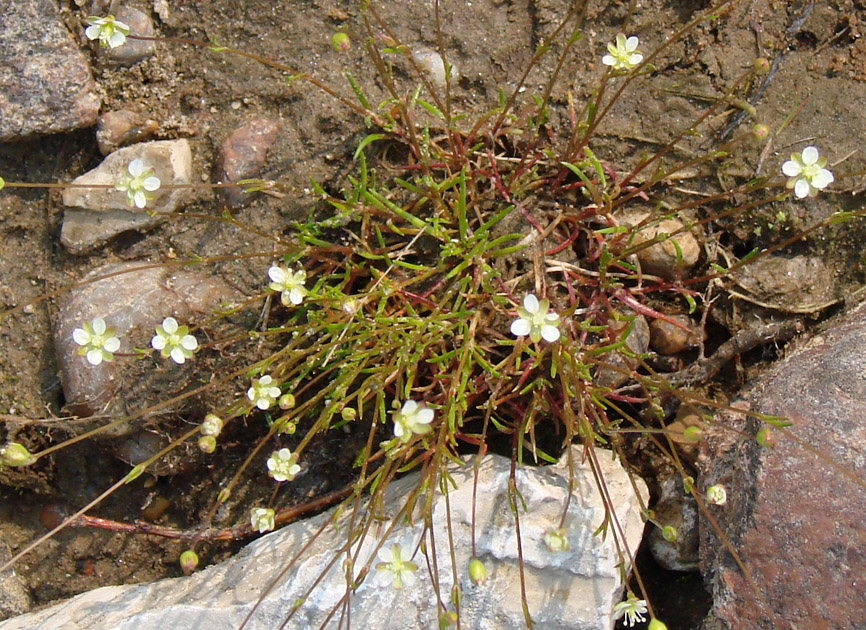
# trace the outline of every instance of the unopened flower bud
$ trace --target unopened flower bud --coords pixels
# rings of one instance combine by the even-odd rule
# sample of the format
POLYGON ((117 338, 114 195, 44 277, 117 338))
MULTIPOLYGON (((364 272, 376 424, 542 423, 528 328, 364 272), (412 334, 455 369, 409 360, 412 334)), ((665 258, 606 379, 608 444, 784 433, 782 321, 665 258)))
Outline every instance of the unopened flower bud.
POLYGON ((478 586, 484 584, 487 578, 487 574, 485 565, 477 557, 473 557, 469 565, 469 573, 470 579, 474 585, 478 586))
POLYGON ((25 446, 16 442, 10 442, 0 449, 0 463, 10 466, 17 467, 30 465, 35 459, 25 446))
POLYGON ((686 440, 692 443, 696 443, 700 442, 703 436, 703 431, 700 427, 696 426, 690 426, 685 429, 683 434, 686 440))
POLYGON ((179 561, 180 566, 184 573, 185 574, 189 574, 196 569, 199 563, 199 556, 192 550, 186 550, 180 554, 179 561))
POLYGON ((295 398, 291 393, 287 393, 282 395, 279 399, 279 407, 284 410, 290 409, 294 407, 296 403, 295 398))
POLYGON ((768 72, 770 68, 770 62, 765 58, 761 57, 754 60, 754 67, 757 71, 762 72, 768 72))
POLYGON ((752 127, 752 134, 755 139, 760 141, 765 139, 770 135, 770 130, 768 126, 764 124, 757 124, 752 127))
POLYGON ((544 535, 544 540, 547 550, 553 553, 560 552, 565 552, 570 550, 570 543, 564 528, 559 528, 557 529, 548 529, 544 535))
POLYGON ((727 493, 725 487, 721 484, 714 484, 716 485, 709 486, 706 491, 706 500, 709 504, 716 505, 725 505, 727 498, 727 493))
POLYGON ((775 446, 775 435, 771 427, 764 427, 758 431, 756 435, 756 441, 761 446, 770 448, 775 446))
POLYGON ((201 451, 208 454, 212 453, 215 451, 217 443, 216 438, 210 435, 204 435, 199 438, 198 442, 198 446, 201 451))
POLYGON ((458 617, 456 613, 452 611, 447 611, 440 616, 439 621, 439 628, 443 630, 457 625, 458 617))
POLYGON ((349 422, 355 420, 357 416, 357 410, 351 407, 344 407, 341 412, 341 416, 344 421, 349 422))
POLYGON ((647 630, 667 630, 666 624, 655 618, 652 618, 647 626, 647 630))
POLYGON ((224 425, 223 420, 215 414, 209 413, 204 418, 200 426, 200 431, 203 436, 211 436, 215 437, 219 435, 224 425))
POLYGON ((343 52, 349 49, 350 43, 350 37, 346 33, 342 32, 336 32, 331 38, 331 45, 332 49, 336 52, 343 52))
POLYGON ((678 538, 678 532, 676 528, 672 526, 665 526, 662 530, 662 537, 668 542, 675 542, 678 538))

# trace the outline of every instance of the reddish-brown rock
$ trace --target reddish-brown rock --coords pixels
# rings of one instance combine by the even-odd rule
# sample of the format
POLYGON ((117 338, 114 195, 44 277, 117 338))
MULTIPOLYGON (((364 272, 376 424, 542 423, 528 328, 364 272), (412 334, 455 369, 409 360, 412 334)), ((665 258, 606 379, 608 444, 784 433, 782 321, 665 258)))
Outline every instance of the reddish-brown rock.
MULTIPOLYGON (((215 172, 216 181, 222 183, 231 183, 244 179, 259 178, 270 148, 276 139, 278 130, 277 123, 269 119, 261 118, 248 121, 233 131, 222 144, 215 172)), ((241 207, 252 197, 239 188, 221 189, 220 195, 230 207, 241 207)))
MULTIPOLYGON (((713 619, 706 620, 705 629, 728 628, 748 630, 812 628, 843 629, 863 628, 866 608, 866 442, 866 307, 860 307, 842 322, 814 338, 763 376, 737 405, 752 411, 790 418, 789 437, 776 430, 774 448, 762 448, 754 441, 716 427, 708 436, 698 463, 702 471, 700 487, 722 482, 728 489, 728 504, 709 508, 751 575, 757 594, 705 517, 701 524, 701 565, 714 597, 713 619)), ((758 420, 739 413, 719 413, 718 422, 752 435, 763 426, 758 420)))

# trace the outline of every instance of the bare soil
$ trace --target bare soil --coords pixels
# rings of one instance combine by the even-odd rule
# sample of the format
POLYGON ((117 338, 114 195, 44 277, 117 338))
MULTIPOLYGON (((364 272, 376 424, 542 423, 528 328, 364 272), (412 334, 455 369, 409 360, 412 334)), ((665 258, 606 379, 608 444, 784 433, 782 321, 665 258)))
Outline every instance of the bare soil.
MULTIPOLYGON (((791 152, 816 143, 829 157, 838 178, 832 193, 804 202, 790 199, 715 225, 717 241, 735 256, 778 242, 834 212, 863 208, 864 176, 841 177, 864 169, 862 146, 866 114, 866 7, 856 0, 832 0, 818 4, 772 0, 732 2, 718 20, 705 21, 654 60, 656 69, 626 90, 603 125, 592 149, 620 172, 635 164, 643 152, 657 150, 722 94, 761 55, 775 65, 757 106, 757 119, 745 118, 736 133, 759 121, 780 132, 762 157, 763 145, 718 161, 713 171, 685 172, 670 203, 691 202, 705 193, 707 176, 729 188, 757 175, 776 173, 791 152)), ((290 235, 290 221, 306 218, 317 202, 306 192, 311 178, 337 192, 352 169, 351 153, 369 130, 358 116, 329 96, 251 61, 187 45, 158 44, 155 55, 130 68, 109 67, 84 39, 81 48, 92 51, 94 72, 104 94, 103 110, 132 109, 158 121, 157 139, 188 138, 194 147, 195 166, 204 181, 211 176, 220 142, 243 121, 264 116, 279 122, 280 131, 262 177, 284 180, 290 191, 282 200, 261 196, 235 214, 236 220, 264 234, 290 235)), ((64 432, 44 423, 22 427, 15 419, 63 416, 64 399, 58 380, 52 337, 55 296, 97 266, 109 262, 273 251, 272 241, 229 226, 200 220, 174 220, 145 234, 126 234, 88 255, 70 256, 58 241, 63 212, 58 193, 16 189, 0 194, 0 309, 29 305, 8 317, 0 331, 0 403, 8 436, 20 430, 44 446, 64 439, 64 432)), ((375 104, 385 99, 383 86, 365 53, 357 3, 346 0, 215 0, 189 3, 128 3, 150 14, 154 4, 169 8, 153 18, 160 36, 209 40, 259 54, 316 76, 351 98, 344 71, 349 68, 375 104), (353 34, 351 50, 338 55, 328 42, 339 27, 353 34)), ((475 117, 495 106, 499 87, 510 93, 536 49, 553 30, 569 4, 561 0, 474 0, 441 3, 442 43, 461 74, 452 94, 455 110, 475 117)), ((179 575, 177 541, 79 528, 61 533, 23 559, 15 568, 36 606, 104 585, 137 582, 179 575)), ((45 532, 59 512, 83 505, 130 470, 101 444, 84 441, 24 472, 6 469, 0 473, 0 536, 13 552, 45 532)), ((193 527, 213 503, 213 485, 206 480, 234 469, 239 451, 230 449, 203 468, 163 477, 146 476, 123 488, 98 508, 98 515, 127 522, 149 517, 161 526, 193 527)), ((68 181, 100 163, 93 129, 0 145, 0 172, 7 181, 68 181)), ((817 258, 829 269, 825 308, 795 315, 816 322, 855 299, 863 282, 863 222, 838 225, 792 243, 779 253, 817 258)), ((567 91, 579 103, 590 94, 603 70, 599 60, 605 45, 622 29, 629 3, 597 2, 588 10, 582 38, 566 61, 553 94, 551 129, 567 124, 567 91)), ((708 5, 703 2, 648 0, 635 7, 626 30, 639 36, 642 50, 652 51, 708 5)), ((351 479, 351 449, 336 440, 315 445, 318 462, 284 503, 298 503, 341 487, 351 479)), ((416 48, 437 48, 432 3, 422 0, 377 3, 379 13, 396 38, 416 48)), ((726 299, 707 343, 711 348, 754 321, 764 322, 792 315, 791 309, 726 299)), ((727 369, 707 393, 727 397, 776 355, 773 348, 756 351, 727 369)), ((259 291, 269 259, 213 263, 213 270, 244 291, 259 291)), ((244 519, 245 499, 268 500, 268 479, 250 480, 221 519, 229 525, 244 519)), ((554 67, 558 42, 526 81, 526 96, 541 92, 554 67)), ((212 194, 202 191, 186 212, 214 215, 220 213, 212 194)), ((238 549, 241 541, 205 547, 202 563, 217 561, 238 549)), ((709 135, 691 139, 675 157, 685 158, 716 140, 709 135)), ((65 20, 80 39, 85 13, 66 7, 65 20)), ((402 90, 415 85, 405 61, 393 59, 402 90)), ((795 278, 788 293, 810 292, 814 277, 795 278)), ((249 426, 230 436, 237 445, 253 437, 261 427, 249 426)), ((737 99, 755 97, 758 84, 736 92, 737 99)), ((712 123, 719 131, 733 119, 725 115, 712 123)), ((688 628, 694 617, 667 626, 688 628)))

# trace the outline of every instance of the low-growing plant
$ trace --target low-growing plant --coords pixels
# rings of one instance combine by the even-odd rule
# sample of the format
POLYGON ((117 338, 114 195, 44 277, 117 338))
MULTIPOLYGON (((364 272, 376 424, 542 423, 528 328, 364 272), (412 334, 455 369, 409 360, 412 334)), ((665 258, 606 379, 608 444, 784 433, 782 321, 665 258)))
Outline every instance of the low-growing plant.
MULTIPOLYGON (((670 409, 680 403, 725 409, 727 405, 687 388, 705 384, 721 367, 700 354, 687 366, 673 366, 631 341, 645 316, 693 334, 674 314, 704 315, 729 273, 820 228, 861 215, 839 212, 776 244, 729 260, 715 255, 720 231, 734 218, 784 200, 832 193, 834 175, 817 146, 805 145, 770 174, 722 186, 712 178, 721 164, 751 160, 767 145, 767 122, 776 138, 790 121, 762 121, 748 99, 767 76, 769 64, 758 58, 693 120, 669 131, 657 147, 619 156, 601 135, 613 109, 657 71, 656 62, 680 39, 723 15, 731 1, 703 10, 653 50, 628 31, 628 17, 597 57, 601 65, 582 79, 588 97, 574 99, 563 74, 577 48, 588 46, 585 2, 573 2, 515 82, 481 111, 464 111, 454 100, 458 70, 449 55, 435 2, 433 16, 439 50, 427 52, 397 38, 371 2, 361 1, 358 32, 342 28, 328 43, 337 57, 351 46, 364 46, 372 63, 370 76, 360 80, 347 72, 348 91, 324 83, 309 73, 213 42, 154 37, 163 44, 208 47, 217 56, 245 55, 286 76, 293 89, 323 90, 356 113, 363 135, 353 146, 353 170, 342 183, 310 181, 308 194, 318 200, 310 217, 294 222, 284 234, 262 234, 225 211, 218 217, 184 212, 164 216, 172 222, 210 221, 269 238, 274 249, 227 257, 245 264, 260 280, 259 292, 187 323, 166 314, 146 348, 122 357, 110 319, 83 320, 73 334, 83 361, 96 366, 109 361, 147 362, 153 348, 164 360, 196 370, 201 383, 158 403, 147 403, 64 441, 29 419, 0 453, 6 467, 34 466, 73 443, 128 424, 154 423, 172 439, 6 564, 71 524, 119 529, 121 524, 87 516, 109 494, 132 482, 182 445, 197 445, 192 461, 231 451, 236 465, 211 480, 212 505, 197 526, 184 530, 138 526, 133 531, 173 536, 185 541, 180 563, 186 573, 195 569, 202 545, 264 533, 292 520, 306 509, 284 503, 284 488, 311 465, 308 456, 317 443, 352 430, 353 480, 308 508, 340 503, 342 512, 353 511, 351 532, 334 546, 334 560, 350 558, 344 607, 364 579, 395 588, 410 587, 432 555, 390 543, 387 535, 417 508, 426 523, 425 501, 437 490, 448 492, 448 464, 470 465, 490 450, 506 453, 519 466, 553 463, 576 442, 596 474, 600 495, 608 500, 597 447, 625 461, 646 449, 669 461, 707 516, 706 504, 725 505, 728 490, 715 484, 701 497, 677 444, 702 440, 698 426, 680 433, 668 428, 670 409), (395 477, 419 469, 419 482, 400 513, 374 534, 382 493, 395 477), (237 504, 232 498, 248 479, 266 472, 276 485, 256 500, 237 504), (192 400, 200 411, 173 422, 148 419, 192 400), (357 557, 358 541, 376 535, 375 557, 357 557), (541 91, 527 90, 527 79, 547 60, 541 91), (692 195, 676 183, 683 173, 693 174, 701 193, 692 195), (753 119, 730 130, 725 124, 742 110, 753 119), (230 505, 235 527, 215 527, 230 505), (378 102, 367 93, 377 85, 385 92, 378 102)), ((116 188, 132 207, 146 211, 156 191, 170 187, 135 159, 116 188)), ((628 626, 648 618, 653 629, 665 627, 637 571, 625 598, 613 611, 628 626)), ((135 35, 110 15, 88 18, 87 37, 112 48, 135 35)), ((612 514, 597 529, 617 541, 623 578, 632 570, 634 554, 612 514)), ((279 178, 193 186, 194 188, 235 187, 279 197, 290 190, 279 178)), ((568 529, 552 522, 543 542, 552 553, 570 548, 568 529)), ((459 597, 439 591, 440 620, 460 624, 459 597)), ((772 428, 783 437, 787 419, 759 416, 766 425, 754 439, 768 447, 772 428)), ((203 253, 164 265, 205 267, 228 259, 203 253)), ((486 566, 477 558, 454 569, 483 584, 486 566)), ((796 325, 752 337, 751 346, 793 335, 796 325)), ((647 522, 675 541, 676 529, 658 523, 648 505, 642 505, 647 522)), ((519 486, 509 486, 515 524, 521 520, 519 486)), ((426 530, 429 541, 448 546, 448 533, 426 530)), ((5 182, 6 193, 33 183, 5 182)))

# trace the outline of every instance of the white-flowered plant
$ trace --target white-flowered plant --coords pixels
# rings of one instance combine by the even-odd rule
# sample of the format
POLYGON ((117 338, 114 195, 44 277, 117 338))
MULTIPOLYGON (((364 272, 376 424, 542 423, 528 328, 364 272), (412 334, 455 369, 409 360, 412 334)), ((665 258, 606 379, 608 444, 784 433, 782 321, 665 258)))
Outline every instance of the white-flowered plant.
POLYGON ((835 180, 831 171, 825 168, 827 161, 827 157, 820 157, 818 149, 812 146, 806 146, 800 154, 795 153, 791 155, 791 160, 785 162, 782 166, 782 172, 789 177, 785 187, 793 190, 797 198, 815 197, 819 191, 825 188, 835 180))
POLYGON ((639 64, 643 59, 643 55, 636 50, 639 43, 637 36, 631 36, 627 38, 624 34, 617 34, 615 44, 609 43, 607 47, 609 54, 603 56, 602 63, 611 67, 615 70, 624 71, 630 70, 639 64))
POLYGON ((86 37, 91 40, 96 40, 98 39, 101 47, 115 48, 124 44, 128 35, 130 30, 128 25, 115 19, 111 14, 103 18, 92 16, 88 17, 86 21, 89 26, 85 30, 86 37))
POLYGON ((151 339, 151 344, 154 349, 159 350, 162 358, 170 357, 175 363, 183 364, 185 360, 192 357, 198 346, 197 340, 190 334, 188 326, 179 326, 176 320, 172 317, 166 317, 161 324, 156 327, 156 335, 151 339))
POLYGON ((85 357, 90 364, 97 366, 104 361, 109 362, 113 360, 113 353, 119 349, 120 345, 119 339, 114 336, 116 330, 107 326, 102 318, 96 318, 90 322, 83 322, 82 328, 73 329, 73 340, 80 346, 77 350, 78 354, 85 357))
POLYGON ((531 292, 524 297, 523 306, 517 308, 518 318, 511 323, 511 333, 519 337, 528 335, 535 344, 542 339, 549 342, 555 342, 561 337, 559 328, 560 318, 558 314, 549 311, 549 303, 547 299, 538 300, 531 292))
POLYGON ((292 481, 300 471, 300 467, 297 463, 298 457, 287 448, 283 448, 273 452, 267 461, 267 466, 270 476, 277 482, 292 481))
POLYGON ((247 393, 248 398, 260 409, 265 410, 273 405, 281 394, 280 388, 274 384, 272 377, 269 375, 265 375, 260 378, 252 380, 252 384, 247 393))
POLYGON ((405 443, 409 441, 413 434, 423 435, 431 432, 432 428, 430 424, 434 418, 434 411, 426 406, 424 403, 418 403, 413 400, 406 400, 399 411, 394 411, 394 434, 401 442, 405 443))
POLYGON ((624 625, 631 628, 636 623, 646 621, 644 616, 647 612, 648 608, 645 600, 637 598, 633 593, 629 593, 628 599, 615 605, 614 608, 614 620, 624 617, 624 625))
POLYGON ((134 206, 140 209, 145 208, 148 200, 153 198, 152 193, 160 188, 161 182, 159 178, 155 176, 151 168, 146 168, 139 157, 130 162, 127 168, 127 174, 115 184, 115 188, 119 191, 127 193, 127 202, 130 207, 134 206))
POLYGON ((300 305, 307 293, 304 285, 306 278, 306 272, 302 269, 296 272, 286 267, 274 265, 269 268, 268 275, 272 281, 269 285, 270 289, 281 292, 281 301, 284 306, 295 305, 300 305))
POLYGON ((251 511, 251 522, 252 528, 260 533, 264 533, 273 530, 275 525, 275 510, 268 508, 253 508, 251 511))
POLYGON ((553 553, 564 552, 569 551, 571 547, 568 539, 566 530, 563 528, 550 528, 544 534, 544 542, 547 550, 553 553))
POLYGON ((208 413, 204 418, 200 426, 200 431, 202 435, 216 437, 221 433, 225 422, 220 417, 212 413, 208 413))
POLYGON ((725 505, 727 501, 727 492, 725 487, 721 484, 716 484, 708 487, 706 491, 706 502, 713 505, 725 505))
POLYGON ((375 586, 392 586, 397 590, 404 586, 411 587, 416 581, 417 564, 411 561, 411 556, 402 550, 399 544, 394 544, 389 548, 383 547, 378 551, 377 556, 381 561, 375 565, 377 572, 375 579, 375 586))

